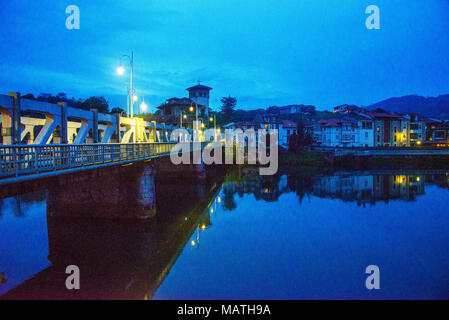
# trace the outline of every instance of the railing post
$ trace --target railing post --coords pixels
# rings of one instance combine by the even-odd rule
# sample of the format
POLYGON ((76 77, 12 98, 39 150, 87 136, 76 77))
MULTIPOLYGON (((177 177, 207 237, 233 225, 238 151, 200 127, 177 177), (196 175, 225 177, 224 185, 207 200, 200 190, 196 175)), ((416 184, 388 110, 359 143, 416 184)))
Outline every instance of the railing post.
POLYGON ((19 92, 9 92, 8 95, 9 96, 13 98, 12 112, 11 116, 12 116, 11 122, 12 138, 12 144, 20 144, 21 142, 21 130, 22 132, 21 123, 21 97, 19 92))
POLYGON ((35 165, 37 175, 39 173, 39 169, 38 154, 38 147, 34 147, 35 153, 35 165))
POLYGON ((18 172, 16 155, 16 147, 13 147, 13 154, 14 160, 15 174, 16 178, 18 176, 18 172))

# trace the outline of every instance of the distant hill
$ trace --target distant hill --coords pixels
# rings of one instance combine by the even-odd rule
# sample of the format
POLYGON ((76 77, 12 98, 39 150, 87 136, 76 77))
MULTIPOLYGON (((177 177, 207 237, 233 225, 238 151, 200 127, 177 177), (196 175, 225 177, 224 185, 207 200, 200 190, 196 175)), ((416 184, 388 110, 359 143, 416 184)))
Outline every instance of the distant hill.
POLYGON ((445 94, 437 97, 425 97, 417 95, 409 95, 401 97, 397 97, 391 98, 378 102, 367 107, 370 110, 378 108, 384 109, 393 112, 403 113, 408 112, 417 113, 427 117, 434 117, 442 119, 449 119, 449 94, 445 94))

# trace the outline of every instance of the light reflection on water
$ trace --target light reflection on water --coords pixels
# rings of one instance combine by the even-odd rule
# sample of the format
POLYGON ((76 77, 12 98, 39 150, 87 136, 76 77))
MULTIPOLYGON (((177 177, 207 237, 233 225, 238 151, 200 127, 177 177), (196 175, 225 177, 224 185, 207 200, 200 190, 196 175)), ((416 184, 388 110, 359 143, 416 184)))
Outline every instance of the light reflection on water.
POLYGON ((263 178, 228 174, 225 183, 217 189, 200 185, 165 185, 161 181, 156 188, 156 216, 148 221, 85 219, 46 217, 47 203, 52 192, 41 192, 2 199, 0 213, 0 270, 9 280, 0 287, 0 296, 10 290, 4 297, 62 298, 175 299, 351 299, 408 298, 449 299, 449 214, 447 208, 449 204, 448 179, 446 175, 422 175, 336 174, 332 176, 288 175, 263 178), (68 293, 62 285, 65 276, 63 267, 70 263, 79 264, 86 274, 80 293, 68 293), (368 291, 365 287, 365 267, 371 264, 379 265, 381 274, 381 291, 368 291))

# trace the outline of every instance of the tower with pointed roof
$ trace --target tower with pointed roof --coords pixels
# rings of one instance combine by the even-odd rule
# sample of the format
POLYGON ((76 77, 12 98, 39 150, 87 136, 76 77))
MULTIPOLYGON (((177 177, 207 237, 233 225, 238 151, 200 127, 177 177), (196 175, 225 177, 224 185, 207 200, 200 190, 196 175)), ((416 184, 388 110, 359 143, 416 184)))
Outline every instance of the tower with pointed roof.
POLYGON ((193 101, 198 104, 206 107, 206 113, 208 116, 209 112, 209 93, 212 88, 204 85, 201 85, 199 81, 198 80, 198 84, 194 86, 190 87, 186 89, 189 93, 189 98, 193 101))

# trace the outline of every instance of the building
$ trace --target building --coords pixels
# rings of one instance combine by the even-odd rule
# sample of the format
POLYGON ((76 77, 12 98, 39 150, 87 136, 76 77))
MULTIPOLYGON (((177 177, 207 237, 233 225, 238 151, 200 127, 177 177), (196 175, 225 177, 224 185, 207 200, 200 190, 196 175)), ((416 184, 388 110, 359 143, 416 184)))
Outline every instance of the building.
POLYGON ((449 121, 445 121, 434 119, 426 119, 425 121, 426 127, 425 131, 426 135, 426 139, 425 144, 431 146, 449 146, 449 121))
POLYGON ((292 134, 297 134, 297 125, 295 122, 287 120, 282 120, 281 123, 279 131, 279 144, 284 147, 288 148, 290 136, 294 135, 292 134))
POLYGON ((330 119, 328 120, 320 120, 316 126, 314 126, 314 131, 313 136, 315 137, 319 136, 318 140, 321 145, 331 147, 351 147, 358 146, 358 139, 359 133, 357 124, 347 119, 330 119))
POLYGON ((355 112, 359 113, 362 112, 362 108, 359 107, 354 105, 342 104, 344 105, 342 105, 335 107, 333 112, 335 113, 339 112, 340 113, 346 113, 355 112))
POLYGON ((354 113, 350 112, 345 118, 357 124, 357 128, 358 136, 356 136, 356 141, 355 146, 366 147, 374 147, 374 138, 373 119, 371 116, 361 113, 354 113))
POLYGON ((265 129, 268 134, 270 134, 274 132, 273 130, 278 130, 278 133, 281 125, 281 122, 279 118, 279 115, 272 113, 268 113, 266 114, 257 116, 255 120, 256 123, 258 124, 260 129, 265 129))
POLYGON ((412 146, 416 146, 421 145, 425 142, 426 138, 426 119, 419 115, 414 113, 407 113, 409 114, 404 114, 404 117, 410 121, 410 145, 412 146))
POLYGON ((182 122, 182 127, 192 128, 193 122, 196 118, 196 112, 195 108, 198 108, 198 120, 204 123, 209 123, 209 93, 212 88, 200 84, 186 89, 189 93, 189 97, 184 97, 180 98, 174 97, 166 100, 166 102, 158 107, 162 114, 163 115, 168 117, 169 121, 167 124, 175 125, 180 127, 182 122))
POLYGON ((209 102, 210 92, 212 89, 211 87, 205 86, 198 83, 198 85, 193 86, 186 89, 189 93, 189 98, 196 103, 196 104, 201 105, 206 107, 205 111, 207 117, 209 114, 209 102))
POLYGON ((388 113, 381 111, 374 111, 366 114, 372 117, 374 126, 374 146, 379 147, 408 146, 410 146, 410 121, 401 115, 388 113))

